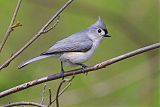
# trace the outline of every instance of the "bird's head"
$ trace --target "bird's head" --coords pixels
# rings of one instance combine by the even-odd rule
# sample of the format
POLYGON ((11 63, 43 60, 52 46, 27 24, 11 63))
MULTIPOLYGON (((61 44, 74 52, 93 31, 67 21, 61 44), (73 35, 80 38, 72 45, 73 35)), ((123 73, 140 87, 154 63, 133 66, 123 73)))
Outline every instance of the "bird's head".
POLYGON ((109 34, 107 29, 103 21, 99 15, 97 22, 90 26, 88 29, 91 35, 92 33, 94 37, 95 36, 99 38, 107 37, 111 37, 109 34))

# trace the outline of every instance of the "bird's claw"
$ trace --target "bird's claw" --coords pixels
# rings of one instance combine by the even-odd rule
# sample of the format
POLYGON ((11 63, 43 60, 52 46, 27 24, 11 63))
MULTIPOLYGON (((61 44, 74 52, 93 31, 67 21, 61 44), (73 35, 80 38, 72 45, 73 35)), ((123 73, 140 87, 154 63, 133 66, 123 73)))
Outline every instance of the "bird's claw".
POLYGON ((82 68, 83 73, 87 76, 88 74, 88 72, 84 70, 84 69, 88 67, 89 66, 83 65, 82 68))

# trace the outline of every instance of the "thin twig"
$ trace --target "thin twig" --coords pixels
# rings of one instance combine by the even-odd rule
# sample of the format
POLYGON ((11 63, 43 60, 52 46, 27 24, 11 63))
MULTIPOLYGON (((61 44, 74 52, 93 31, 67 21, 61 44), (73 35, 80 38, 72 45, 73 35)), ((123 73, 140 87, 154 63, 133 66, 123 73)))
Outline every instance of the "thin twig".
MULTIPOLYGON (((55 15, 53 15, 51 19, 42 27, 38 33, 33 36, 33 38, 32 38, 19 50, 15 53, 14 54, 12 57, 7 60, 0 66, 0 70, 2 70, 5 66, 6 64, 10 64, 8 63, 12 61, 20 54, 27 48, 36 40, 43 34, 44 34, 45 31, 50 24, 60 15, 65 8, 69 6, 69 4, 70 4, 75 0, 68 0, 57 12, 55 15)), ((52 27, 51 29, 53 29, 52 27)))
POLYGON ((59 85, 56 93, 56 107, 59 107, 59 102, 58 98, 59 96, 59 92, 61 88, 61 87, 63 84, 64 82, 65 84, 65 80, 62 80, 59 85))
POLYGON ((49 106, 51 104, 52 98, 52 93, 50 87, 49 89, 49 106))
POLYGON ((16 7, 13 15, 9 26, 5 34, 3 39, 2 40, 1 44, 0 45, 0 54, 7 40, 10 35, 10 34, 13 30, 14 28, 22 25, 19 23, 18 25, 18 23, 14 25, 18 12, 19 11, 22 0, 18 0, 17 5, 16 7), (17 26, 15 26, 15 25, 16 25, 17 26))
MULTIPOLYGON (((97 71, 99 69, 105 68, 105 67, 117 62, 123 60, 127 58, 132 57, 139 54, 155 49, 160 48, 160 43, 157 43, 141 48, 127 53, 116 57, 105 61, 90 67, 85 68, 81 69, 70 70, 70 71, 64 73, 63 77, 71 76, 79 74, 86 72, 97 71)), ((17 86, 4 91, 0 93, 0 98, 2 98, 3 97, 11 94, 25 89, 39 84, 53 80, 56 80, 62 78, 62 77, 61 73, 57 73, 59 74, 48 75, 50 76, 42 77, 42 78, 31 81, 17 86)))
MULTIPOLYGON (((62 95, 69 87, 72 83, 71 80, 61 91, 60 93, 59 91, 58 97, 62 95)), ((46 107, 52 106, 50 105, 56 101, 56 97, 55 99, 53 99, 49 105, 46 107)))
MULTIPOLYGON (((74 74, 71 79, 64 79, 60 83, 59 85, 56 93, 56 98, 55 97, 56 105, 57 107, 59 107, 59 100, 58 99, 60 95, 60 90, 62 86, 65 82, 68 82, 71 83, 72 80, 74 79, 74 74)), ((67 86, 68 86, 68 85, 67 86)), ((64 89, 63 89, 64 90, 64 89)), ((64 92, 64 91, 63 92, 64 92)), ((62 94, 62 93, 61 94, 62 94)))
POLYGON ((59 21, 60 17, 59 15, 55 23, 49 28, 43 31, 43 33, 46 33, 53 29, 55 27, 57 27, 55 26, 59 23, 60 19, 59 21))
POLYGON ((42 91, 41 100, 41 104, 43 104, 44 100, 45 91, 46 87, 46 84, 45 83, 42 91))
POLYGON ((0 107, 9 107, 14 106, 27 105, 41 107, 48 107, 46 106, 38 103, 32 102, 16 102, 12 103, 1 106, 0 107))
MULTIPOLYGON (((4 68, 8 66, 10 63, 9 61, 4 67, 4 68)), ((13 54, 12 53, 10 57, 12 57, 13 54)))
MULTIPOLYGON (((59 92, 58 98, 60 96, 68 89, 72 82, 70 82, 60 91, 62 92, 59 92)), ((51 103, 51 104, 57 100, 55 99, 53 99, 51 103)))
POLYGON ((69 83, 60 91, 62 92, 58 92, 58 96, 55 96, 57 97, 51 101, 51 102, 47 107, 51 106, 52 103, 56 101, 56 98, 62 95, 69 87, 71 85, 73 78, 74 80, 74 74, 71 79, 63 79, 67 82, 69 83))
POLYGON ((22 22, 21 24, 18 20, 18 22, 15 22, 17 23, 11 26, 11 30, 14 31, 15 28, 18 27, 22 26, 22 22))

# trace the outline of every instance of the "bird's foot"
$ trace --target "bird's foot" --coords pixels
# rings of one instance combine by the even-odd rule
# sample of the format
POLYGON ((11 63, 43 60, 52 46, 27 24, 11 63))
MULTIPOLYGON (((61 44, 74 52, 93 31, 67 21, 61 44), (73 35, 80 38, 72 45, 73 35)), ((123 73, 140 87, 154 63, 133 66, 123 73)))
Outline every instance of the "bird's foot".
POLYGON ((84 69, 88 67, 88 66, 84 64, 79 63, 76 65, 80 65, 83 69, 83 73, 87 76, 88 74, 89 73, 84 70, 84 69))
POLYGON ((83 70, 87 67, 82 67, 83 71, 83 72, 87 77, 88 73, 89 72, 83 70))
POLYGON ((82 68, 84 68, 89 67, 87 65, 83 64, 82 63, 82 68))

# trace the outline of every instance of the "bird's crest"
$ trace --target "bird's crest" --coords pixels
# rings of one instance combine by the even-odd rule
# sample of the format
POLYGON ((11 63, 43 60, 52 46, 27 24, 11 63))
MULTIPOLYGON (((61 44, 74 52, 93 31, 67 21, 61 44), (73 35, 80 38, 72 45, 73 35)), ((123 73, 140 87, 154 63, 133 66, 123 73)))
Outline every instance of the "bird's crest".
POLYGON ((90 28, 97 28, 98 27, 102 29, 106 29, 106 27, 103 21, 99 15, 97 22, 90 26, 90 28))

